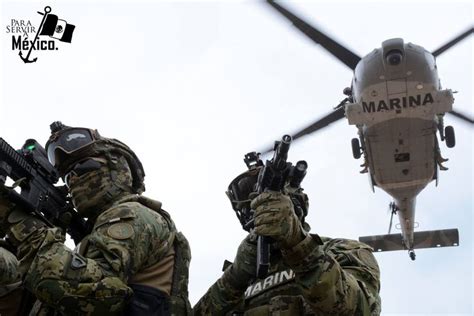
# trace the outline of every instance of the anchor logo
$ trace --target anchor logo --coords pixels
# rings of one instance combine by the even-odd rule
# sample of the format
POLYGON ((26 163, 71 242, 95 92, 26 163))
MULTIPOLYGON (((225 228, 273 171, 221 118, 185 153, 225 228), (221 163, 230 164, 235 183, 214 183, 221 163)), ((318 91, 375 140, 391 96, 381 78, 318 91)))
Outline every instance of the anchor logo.
POLYGON ((49 36, 63 42, 71 43, 73 32, 76 26, 69 24, 64 20, 59 19, 55 14, 50 14, 51 10, 51 6, 47 6, 44 8, 44 12, 37 11, 37 13, 43 16, 43 17, 35 37, 31 44, 26 57, 23 57, 23 54, 20 50, 19 55, 24 63, 31 63, 36 62, 38 58, 30 59, 31 52, 34 48, 39 36, 41 35, 45 36, 49 36))

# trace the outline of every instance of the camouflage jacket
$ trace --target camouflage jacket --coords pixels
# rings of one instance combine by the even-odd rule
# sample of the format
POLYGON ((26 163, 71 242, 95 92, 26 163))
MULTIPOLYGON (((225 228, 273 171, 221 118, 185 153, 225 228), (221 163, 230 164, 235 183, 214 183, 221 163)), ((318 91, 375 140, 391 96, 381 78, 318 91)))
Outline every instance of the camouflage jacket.
POLYGON ((137 196, 129 196, 114 204, 99 215, 90 234, 86 236, 74 253, 64 245, 64 237, 60 229, 37 229, 31 234, 20 234, 22 227, 18 228, 17 239, 24 240, 18 247, 20 256, 24 258, 21 263, 25 272, 24 286, 40 300, 33 308, 32 315, 56 314, 73 315, 107 315, 120 314, 133 294, 131 284, 147 285, 157 289, 169 296, 172 314, 186 315, 190 311, 187 288, 190 256, 189 246, 183 235, 177 231, 168 213, 162 210, 159 202, 137 196))
POLYGON ((266 278, 254 280, 247 284, 247 288, 236 288, 235 277, 229 277, 231 267, 227 268, 222 277, 214 284, 197 304, 194 309, 195 315, 243 315, 248 316, 275 315, 284 316, 307 315, 379 315, 381 310, 379 291, 379 269, 370 247, 357 241, 341 239, 320 238, 316 235, 311 235, 290 251, 280 251, 276 248, 271 255, 270 270, 266 278))
POLYGON ((19 267, 18 269, 19 264, 15 255, 6 249, 0 246, 0 296, 2 296, 1 286, 4 286, 19 281, 19 267))

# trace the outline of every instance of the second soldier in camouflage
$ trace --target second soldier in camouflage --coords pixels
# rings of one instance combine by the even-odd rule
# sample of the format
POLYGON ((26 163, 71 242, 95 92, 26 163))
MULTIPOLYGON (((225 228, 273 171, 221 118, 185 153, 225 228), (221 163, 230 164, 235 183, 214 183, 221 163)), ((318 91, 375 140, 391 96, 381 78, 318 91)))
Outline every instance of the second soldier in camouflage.
MULTIPOLYGON (((233 263, 225 268, 224 274, 216 281, 194 307, 194 315, 234 315, 257 316, 277 315, 282 316, 311 315, 379 315, 381 310, 379 291, 379 283, 380 273, 371 248, 364 244, 354 240, 323 238, 309 232, 309 225, 303 221, 305 212, 295 212, 295 200, 303 201, 303 207, 307 208, 307 196, 300 190, 292 192, 264 192, 252 200, 250 206, 255 212, 254 223, 256 228, 241 242, 233 263), (269 275, 261 279, 256 278, 256 259, 257 255, 256 234, 271 237, 274 241, 271 248, 269 275), (298 195, 300 199, 289 198, 298 195)), ((241 215, 244 208, 248 208, 252 195, 254 171, 248 171, 248 178, 244 174, 236 178, 229 187, 234 190, 241 190, 239 194, 228 194, 236 212, 241 215)))

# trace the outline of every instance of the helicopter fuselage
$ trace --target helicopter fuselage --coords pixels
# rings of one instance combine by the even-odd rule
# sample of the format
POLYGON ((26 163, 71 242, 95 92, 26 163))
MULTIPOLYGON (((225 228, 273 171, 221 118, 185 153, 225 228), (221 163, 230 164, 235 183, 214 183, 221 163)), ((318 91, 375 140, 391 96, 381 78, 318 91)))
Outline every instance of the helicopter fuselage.
POLYGON ((351 88, 352 102, 345 105, 345 114, 350 124, 358 127, 366 168, 369 172, 371 183, 385 191, 392 196, 397 207, 404 244, 407 249, 413 249, 413 239, 416 197, 433 179, 437 178, 438 165, 437 160, 440 156, 436 133, 440 128, 444 113, 451 111, 454 100, 452 90, 441 90, 434 56, 420 46, 409 43, 404 44, 402 39, 391 39, 382 43, 382 48, 376 49, 360 60, 355 69, 351 88))
POLYGON ((436 58, 469 36, 474 33, 473 25, 440 47, 430 52, 420 46, 410 43, 405 44, 403 39, 397 38, 384 41, 381 48, 376 49, 362 58, 317 27, 312 25, 282 5, 272 0, 266 1, 312 41, 324 49, 352 70, 354 74, 351 87, 344 89, 345 98, 335 107, 333 111, 294 133, 294 140, 317 131, 340 119, 347 117, 349 124, 357 126, 359 137, 351 140, 353 157, 358 160, 363 153, 364 160, 362 173, 368 173, 372 191, 376 185, 392 196, 395 201, 389 204, 393 215, 398 212, 402 234, 390 234, 392 219, 390 220, 389 233, 385 235, 361 236, 359 240, 368 244, 376 251, 388 251, 408 249, 411 260, 415 259, 414 249, 455 246, 459 245, 458 229, 423 231, 414 232, 415 206, 417 196, 433 178, 438 183, 438 170, 448 170, 442 163, 448 160, 441 156, 437 134, 439 131, 439 139, 446 142, 446 146, 450 148, 455 147, 455 135, 453 126, 444 126, 444 114, 448 113, 473 125, 474 119, 453 109, 454 98, 451 90, 442 90, 437 71, 436 58))

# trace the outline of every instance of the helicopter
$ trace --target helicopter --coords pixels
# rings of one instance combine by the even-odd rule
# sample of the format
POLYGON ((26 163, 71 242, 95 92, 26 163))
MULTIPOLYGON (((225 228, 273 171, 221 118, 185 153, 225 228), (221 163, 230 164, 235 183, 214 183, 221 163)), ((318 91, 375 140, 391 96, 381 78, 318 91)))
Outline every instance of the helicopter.
MULTIPOLYGON (((351 86, 342 90, 345 97, 332 111, 308 126, 291 135, 294 140, 315 132, 345 117, 350 125, 354 125, 357 129, 358 137, 351 139, 352 154, 355 159, 363 158, 361 173, 368 173, 371 188, 374 193, 374 187, 379 187, 394 199, 389 205, 391 215, 388 234, 359 237, 359 240, 369 245, 377 252, 382 251, 407 250, 412 261, 416 259, 415 249, 454 246, 459 246, 459 234, 457 229, 450 229, 415 232, 415 208, 417 195, 434 179, 438 185, 439 171, 447 170, 443 163, 449 160, 442 157, 437 134, 440 140, 445 142, 448 148, 455 147, 455 134, 453 126, 444 126, 444 115, 448 113, 470 124, 474 124, 474 120, 466 115, 453 109, 454 93, 451 89, 442 89, 437 70, 436 58, 474 32, 473 25, 445 44, 431 52, 418 45, 396 38, 385 40, 382 45, 362 58, 275 1, 267 0, 269 4, 314 42, 322 47, 353 71, 351 86), (398 215, 401 234, 391 234, 393 215, 398 215)), ((260 151, 264 154, 270 153, 273 147, 260 151)))

